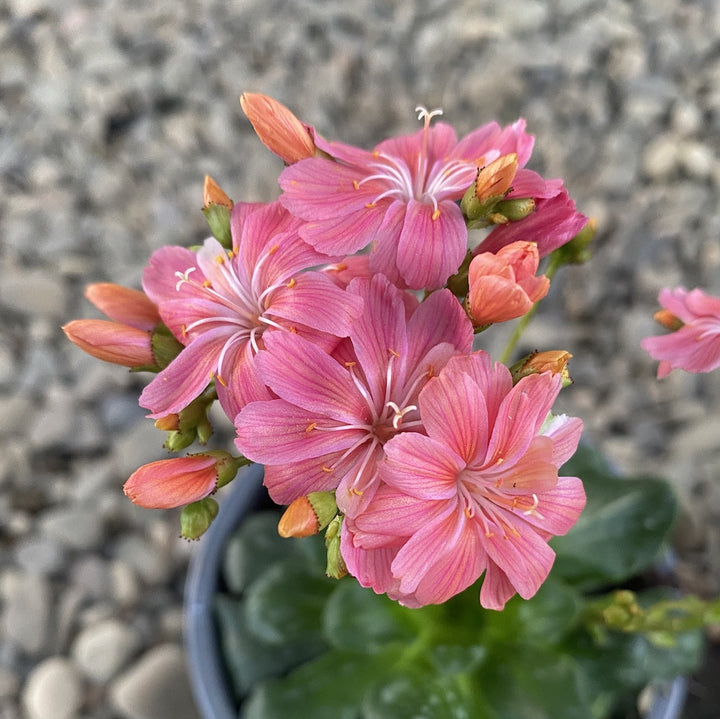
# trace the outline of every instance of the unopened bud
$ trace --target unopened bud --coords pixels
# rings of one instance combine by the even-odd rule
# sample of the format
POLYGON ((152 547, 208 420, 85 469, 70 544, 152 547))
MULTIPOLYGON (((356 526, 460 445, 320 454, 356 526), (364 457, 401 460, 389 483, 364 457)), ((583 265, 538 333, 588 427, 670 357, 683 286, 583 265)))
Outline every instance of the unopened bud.
POLYGON ((589 246, 594 238, 597 231, 597 220, 591 217, 583 227, 573 238, 563 245, 557 248, 554 252, 558 254, 562 264, 582 264, 588 261, 591 256, 589 246))
POLYGON ((314 535, 323 530, 337 514, 337 507, 333 492, 313 492, 306 496, 299 497, 290 504, 281 518, 278 527, 279 534, 283 537, 301 537, 314 535))
POLYGON ((567 369, 567 365, 572 356, 569 352, 559 350, 552 351, 534 352, 512 365, 510 369, 514 384, 524 377, 533 374, 548 372, 561 375, 563 389, 573 383, 567 369))
POLYGON ((683 327, 684 324, 682 320, 675 316, 673 313, 666 309, 660 309, 653 316, 654 320, 663 327, 671 331, 676 331, 683 327))
POLYGON ((326 575, 331 578, 340 579, 348 573, 345 563, 340 550, 340 535, 342 523, 342 517, 336 516, 330 523, 327 528, 325 535, 325 542, 327 553, 326 575))
POLYGON ((203 212, 213 235, 226 250, 232 247, 231 225, 230 219, 233 202, 209 175, 206 175, 203 192, 203 212))
POLYGON ((513 198, 515 199, 503 200, 497 203, 493 209, 492 218, 495 224, 504 224, 510 221, 517 221, 525 218, 534 212, 536 207, 536 203, 534 198, 513 198))
POLYGON ((219 507, 217 501, 211 497, 207 497, 184 507, 180 515, 181 535, 184 538, 190 540, 197 540, 208 528, 217 515, 219 507))

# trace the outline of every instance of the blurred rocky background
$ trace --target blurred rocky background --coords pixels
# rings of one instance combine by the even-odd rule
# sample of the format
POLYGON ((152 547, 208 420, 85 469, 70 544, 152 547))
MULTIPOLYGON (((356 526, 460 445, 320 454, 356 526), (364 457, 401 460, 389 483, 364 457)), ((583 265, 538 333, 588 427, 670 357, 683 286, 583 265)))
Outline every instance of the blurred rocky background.
MULTIPOLYGON (((660 286, 682 284, 720 293, 720 6, 713 0, 420 0, 405 3, 388 0, 0 0, 0 651, 0 719, 198 719, 186 682, 181 636, 181 592, 191 546, 178 539, 177 513, 138 510, 122 495, 121 484, 138 464, 164 457, 163 438, 136 404, 143 378, 87 357, 65 340, 59 326, 72 318, 98 316, 81 295, 86 283, 105 280, 137 287, 149 252, 165 243, 195 244, 207 235, 201 204, 203 175, 210 173, 235 200, 273 200, 281 163, 260 144, 239 109, 238 95, 247 89, 275 96, 328 137, 368 147, 391 134, 415 131, 414 106, 441 107, 460 135, 493 118, 507 124, 522 115, 538 139, 531 167, 550 177, 562 176, 581 209, 597 218, 600 227, 591 264, 563 270, 520 349, 568 349, 575 385, 562 394, 564 411, 584 417, 587 440, 605 450, 622 471, 665 475, 674 483, 684 508, 677 534, 678 571, 686 588, 704 594, 720 591, 720 382, 717 375, 693 376, 677 372, 661 382, 638 341, 656 330, 652 319, 660 286)), ((688 719, 716 717, 717 702, 703 677, 691 680, 688 719)))

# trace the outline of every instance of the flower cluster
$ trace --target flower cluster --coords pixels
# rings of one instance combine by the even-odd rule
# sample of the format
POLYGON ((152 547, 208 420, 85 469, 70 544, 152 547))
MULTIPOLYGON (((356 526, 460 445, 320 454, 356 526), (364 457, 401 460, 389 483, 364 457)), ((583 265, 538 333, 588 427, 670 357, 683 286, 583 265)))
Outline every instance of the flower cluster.
MULTIPOLYGON (((496 323, 529 316, 548 290, 558 266, 581 259, 593 230, 558 179, 546 179, 526 167, 535 142, 521 119, 505 127, 491 121, 459 139, 451 126, 434 120, 441 111, 418 108, 422 127, 413 134, 387 139, 369 151, 326 139, 271 98, 246 93, 240 103, 263 143, 285 161, 279 199, 267 204, 234 202, 208 177, 203 207, 213 235, 195 249, 169 245, 154 252, 142 277, 143 293, 111 285, 93 285, 87 296, 110 320, 75 320, 63 328, 72 341, 98 358, 155 373, 139 400, 167 436, 166 446, 175 452, 210 438, 209 407, 216 399, 235 427, 238 456, 211 449, 143 466, 124 485, 129 498, 143 507, 183 507, 183 533, 192 538, 202 533, 218 510, 212 495, 246 462, 263 463, 269 496, 289 509, 280 526, 284 536, 325 531, 330 575, 349 573, 362 584, 412 607, 444 602, 485 576, 479 598, 483 607, 501 609, 514 594, 532 597, 548 575, 555 556, 547 541, 573 527, 586 502, 582 481, 558 473, 577 448, 582 429, 581 420, 551 412, 566 379, 567 351, 536 353, 509 368, 481 349, 482 331, 496 323)), ((668 295, 665 304, 685 325, 671 341, 647 340, 647 350, 662 360, 661 373, 676 365, 702 370, 717 362, 720 303, 695 293, 668 295), (698 342, 683 354, 684 334, 698 342)))

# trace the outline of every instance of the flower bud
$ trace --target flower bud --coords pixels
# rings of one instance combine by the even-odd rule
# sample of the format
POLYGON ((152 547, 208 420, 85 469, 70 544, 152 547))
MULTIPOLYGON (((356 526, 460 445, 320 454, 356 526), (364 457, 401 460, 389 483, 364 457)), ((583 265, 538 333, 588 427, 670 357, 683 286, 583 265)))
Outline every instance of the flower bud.
POLYGON ((168 433, 164 446, 172 452, 178 452, 197 441, 203 445, 207 443, 213 432, 212 425, 208 417, 209 410, 215 399, 215 395, 203 394, 193 400, 184 408, 177 413, 171 414, 156 421, 155 426, 159 429, 165 429, 168 433))
POLYGON ((217 515, 219 508, 217 501, 211 497, 206 497, 184 507, 180 515, 181 535, 184 538, 190 540, 197 540, 208 528, 217 515))
POLYGON ((597 220, 590 217, 580 231, 566 243, 554 250, 559 255, 562 264, 582 264, 588 261, 591 256, 589 246, 594 238, 597 231, 597 220))
POLYGON ((324 529, 337 514, 337 507, 333 492, 321 492, 312 492, 308 496, 299 497, 290 504, 282 516, 278 525, 278 533, 283 537, 303 537, 317 534, 324 529))
POLYGON ((82 319, 72 321, 63 326, 62 329, 70 341, 92 356, 111 363, 133 368, 143 368, 155 366, 155 360, 151 346, 151 334, 147 331, 109 320, 82 319))
POLYGON ((232 242, 230 218, 233 202, 210 176, 206 174, 203 191, 203 211, 213 236, 227 249, 232 248, 232 242))
POLYGON ((185 457, 161 460, 144 465, 134 472, 124 485, 124 491, 134 504, 148 508, 163 509, 178 507, 192 503, 204 498, 233 479, 239 467, 245 463, 244 459, 232 457, 229 453, 217 450, 190 455, 185 457))
POLYGON ((520 379, 531 374, 537 374, 547 372, 561 375, 563 388, 570 385, 572 382, 567 369, 567 364, 572 357, 570 352, 558 350, 552 351, 534 352, 520 360, 510 367, 510 371, 513 379, 513 384, 517 384, 520 379))
POLYGON ((244 93, 240 98, 241 106, 263 144, 282 159, 286 164, 292 164, 302 159, 313 157, 315 153, 315 145, 312 135, 312 130, 298 119, 290 110, 273 98, 258 93, 244 93))
POLYGON ((518 221, 524 219, 535 211, 536 207, 536 202, 534 198, 513 198, 498 202, 494 207, 490 217, 494 224, 505 224, 511 221, 518 221))
POLYGON ((518 169, 518 159, 517 154, 511 153, 502 156, 485 166, 479 169, 475 181, 466 192, 461 201, 461 209, 467 220, 476 223, 478 227, 493 223, 487 220, 495 210, 497 203, 504 199, 511 188, 512 182, 518 169))
POLYGON ((536 276, 539 260, 538 250, 534 243, 518 241, 510 244, 495 253, 485 252, 474 257, 470 264, 468 274, 469 290, 466 302, 466 309, 475 327, 484 327, 491 324, 517 318, 527 313, 533 305, 547 294, 551 282, 544 275, 536 276))
POLYGON ((684 326, 684 322, 667 309, 663 308, 654 313, 653 318, 656 322, 666 329, 673 332, 678 330, 684 326))
POLYGON ((150 331, 162 322, 156 306, 142 291, 124 287, 113 283, 95 283, 87 286, 85 292, 86 298, 109 318, 114 321, 135 328, 150 331))
POLYGON ((340 579, 348 573, 345 563, 340 550, 340 535, 342 524, 342 517, 336 516, 330 523, 327 528, 325 535, 325 542, 327 553, 326 575, 331 578, 340 579))

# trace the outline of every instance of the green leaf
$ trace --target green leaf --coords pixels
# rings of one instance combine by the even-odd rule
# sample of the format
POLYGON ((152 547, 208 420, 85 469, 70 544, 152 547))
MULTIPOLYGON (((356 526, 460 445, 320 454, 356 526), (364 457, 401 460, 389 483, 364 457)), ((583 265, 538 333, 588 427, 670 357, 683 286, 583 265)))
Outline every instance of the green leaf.
POLYGON ((244 706, 244 719, 284 719, 299 716, 315 719, 360 719, 360 709, 364 696, 379 679, 392 675, 392 671, 399 658, 399 649, 389 649, 372 655, 338 650, 333 650, 297 669, 285 678, 269 681, 257 687, 244 706))
POLYGON ((229 595, 216 595, 215 600, 215 614, 218 624, 218 634, 222 653, 236 697, 240 699, 246 695, 254 685, 265 679, 283 674, 320 654, 328 648, 319 634, 310 640, 305 639, 285 642, 279 645, 264 641, 249 629, 244 620, 242 602, 229 595))
POLYGON ((670 487, 665 481, 654 478, 617 478, 598 453, 581 446, 575 456, 561 468, 561 474, 578 476, 583 480, 588 499, 586 508, 575 526, 563 537, 556 537, 551 543, 557 554, 553 575, 560 577, 586 590, 594 589, 623 581, 650 567, 655 561, 668 535, 676 514, 676 500, 670 487))
POLYGON ((467 675, 440 678, 420 673, 412 675, 404 675, 377 685, 366 697, 362 707, 362 719, 490 719, 488 707, 479 698, 477 690, 467 675))
POLYGON ((370 589, 362 587, 356 580, 348 578, 339 582, 330 597, 325 608, 323 623, 324 634, 329 642, 337 648, 365 652, 375 652, 385 645, 392 642, 412 642, 416 633, 416 625, 409 613, 413 610, 405 609, 384 595, 377 595, 370 589))
POLYGON ((270 643, 279 644, 290 641, 315 641, 322 638, 322 613, 327 598, 335 587, 336 581, 328 578, 317 567, 311 568, 287 560, 272 565, 248 587, 244 599, 245 621, 257 636, 270 643))
POLYGON ((293 538, 285 539, 277 533, 278 514, 272 510, 250 514, 227 544, 222 567, 223 577, 230 591, 238 594, 242 592, 275 562, 292 559, 304 566, 312 566, 319 574, 324 564, 324 554, 321 542, 313 541, 318 538, 297 539, 293 538))
POLYGON ((564 719, 593 718, 590 701, 583 689, 583 684, 579 666, 572 658, 560 652, 526 646, 520 649, 516 646, 507 646, 504 653, 499 652, 488 658, 479 672, 480 682, 489 704, 497 716, 503 719, 564 719))

